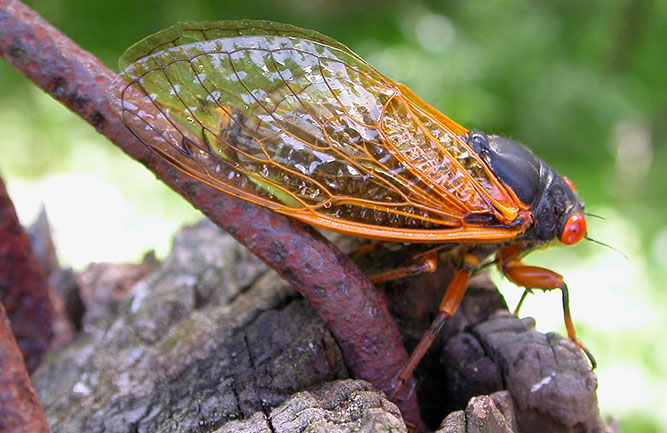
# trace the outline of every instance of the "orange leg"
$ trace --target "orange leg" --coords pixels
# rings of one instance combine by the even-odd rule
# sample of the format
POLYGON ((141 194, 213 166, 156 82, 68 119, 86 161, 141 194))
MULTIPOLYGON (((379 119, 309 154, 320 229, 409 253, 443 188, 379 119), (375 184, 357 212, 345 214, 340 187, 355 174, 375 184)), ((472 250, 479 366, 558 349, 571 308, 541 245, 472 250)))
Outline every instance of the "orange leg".
POLYGON ((356 256, 369 253, 375 251, 379 249, 383 246, 384 242, 380 241, 372 241, 359 247, 350 253, 349 255, 353 257, 356 256))
POLYGON ((417 275, 424 273, 432 273, 437 269, 438 259, 436 253, 431 253, 419 257, 417 262, 412 265, 395 269, 377 274, 369 277, 370 281, 374 284, 378 284, 408 276, 417 275))
POLYGON ((469 277, 472 270, 479 265, 479 257, 472 254, 466 254, 464 258, 464 263, 462 267, 456 274, 448 287, 445 295, 440 305, 438 314, 415 348, 412 352, 408 360, 401 369, 396 379, 390 399, 394 400, 404 383, 409 379, 417 365, 423 357, 448 318, 454 314, 462 299, 466 290, 469 277))
MULTIPOLYGON (((569 294, 567 286, 563 280, 562 276, 554 272, 544 268, 526 265, 518 259, 505 257, 506 261, 502 261, 503 252, 501 251, 498 256, 501 259, 498 264, 501 270, 511 282, 527 289, 538 289, 546 291, 550 290, 559 289, 562 294, 562 305, 565 325, 567 330, 568 337, 586 354, 594 369, 596 365, 596 361, 590 352, 576 337, 576 331, 571 316, 569 306, 569 294)), ((526 291, 521 299, 521 303, 525 297, 526 291)))

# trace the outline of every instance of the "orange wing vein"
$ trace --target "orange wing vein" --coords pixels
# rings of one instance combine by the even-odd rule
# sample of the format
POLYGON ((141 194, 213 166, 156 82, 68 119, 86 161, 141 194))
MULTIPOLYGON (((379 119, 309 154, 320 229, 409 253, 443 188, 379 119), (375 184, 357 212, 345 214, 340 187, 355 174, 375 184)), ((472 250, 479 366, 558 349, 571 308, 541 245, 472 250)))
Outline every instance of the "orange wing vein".
POLYGON ((525 229, 525 224, 514 228, 511 224, 526 207, 501 184, 463 139, 468 131, 428 105, 402 85, 389 80, 340 43, 314 32, 269 22, 212 22, 180 24, 150 37, 129 49, 121 60, 128 64, 110 91, 110 103, 137 138, 188 175, 228 193, 320 227, 352 235, 391 241, 422 242, 472 241, 500 241, 510 239, 525 229))

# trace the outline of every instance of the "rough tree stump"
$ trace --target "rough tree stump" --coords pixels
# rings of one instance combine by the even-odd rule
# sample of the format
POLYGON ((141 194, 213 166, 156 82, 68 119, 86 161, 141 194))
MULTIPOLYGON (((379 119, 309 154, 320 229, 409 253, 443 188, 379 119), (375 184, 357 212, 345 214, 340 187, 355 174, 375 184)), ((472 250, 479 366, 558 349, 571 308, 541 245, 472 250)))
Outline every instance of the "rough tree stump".
MULTIPOLYGON (((129 289, 118 290, 108 272, 117 273, 117 280, 127 284, 117 267, 94 267, 79 277, 85 312, 80 321, 82 330, 70 344, 49 355, 32 377, 53 432, 294 432, 407 431, 397 407, 368 383, 350 379, 339 346, 315 311, 274 273, 230 237, 206 221, 185 229, 176 237, 172 254, 151 273, 129 289)), ((458 313, 453 317, 416 373, 424 418, 439 432, 605 432, 596 403, 596 379, 581 352, 568 340, 557 335, 536 333, 531 320, 520 320, 506 312, 503 300, 487 279, 476 278, 458 313)), ((418 338, 419 327, 407 315, 421 308, 412 297, 398 303, 399 287, 387 287, 387 295, 399 316, 408 346, 418 338)), ((432 281, 442 288, 441 274, 409 280, 412 286, 432 281)), ((411 296, 438 298, 438 289, 425 296, 417 287, 411 296)))

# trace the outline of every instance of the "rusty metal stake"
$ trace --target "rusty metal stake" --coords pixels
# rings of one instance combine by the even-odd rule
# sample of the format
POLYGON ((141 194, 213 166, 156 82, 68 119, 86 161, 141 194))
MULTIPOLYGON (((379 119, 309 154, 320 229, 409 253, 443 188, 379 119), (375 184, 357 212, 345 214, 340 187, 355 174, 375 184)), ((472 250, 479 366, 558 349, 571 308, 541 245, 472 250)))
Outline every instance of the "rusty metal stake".
POLYGON ((47 276, 32 251, 29 237, 20 224, 4 184, 0 178, 0 299, 10 319, 13 332, 23 355, 28 371, 34 371, 53 340, 55 311, 49 296, 47 276))
POLYGON ((23 433, 45 433, 50 432, 45 415, 42 409, 25 367, 21 353, 13 336, 9 320, 1 303, 0 305, 0 432, 23 433))

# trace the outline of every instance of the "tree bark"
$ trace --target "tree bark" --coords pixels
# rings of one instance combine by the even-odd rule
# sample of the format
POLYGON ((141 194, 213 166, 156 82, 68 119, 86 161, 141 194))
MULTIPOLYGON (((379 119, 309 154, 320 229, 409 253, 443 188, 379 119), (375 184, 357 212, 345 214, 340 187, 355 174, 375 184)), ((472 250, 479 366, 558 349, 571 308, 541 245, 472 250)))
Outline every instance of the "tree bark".
MULTIPOLYGON (((113 302, 98 291, 115 291, 109 278, 84 278, 93 286, 81 290, 88 309, 83 317, 83 330, 71 344, 46 358, 33 378, 53 432, 160 432, 303 431, 407 431, 397 407, 368 383, 351 380, 340 346, 316 311, 293 289, 243 247, 210 223, 203 222, 183 230, 175 239, 173 252, 158 268, 113 302), (100 307, 112 313, 101 314, 100 307)), ((598 412, 595 394, 596 381, 584 356, 568 339, 536 332, 530 319, 519 320, 504 310, 502 298, 485 277, 475 278, 459 311, 448 324, 416 374, 424 416, 435 429, 449 413, 443 427, 457 425, 465 431, 494 432, 498 431, 605 432, 598 412), (469 398, 505 389, 510 397, 477 397, 468 404, 469 398), (472 418, 476 424, 511 430, 470 429, 472 418)), ((421 333, 412 321, 401 319, 408 345, 421 333)), ((387 289, 387 298, 396 296, 396 287, 387 289)), ((416 285, 420 278, 406 279, 416 285)))

